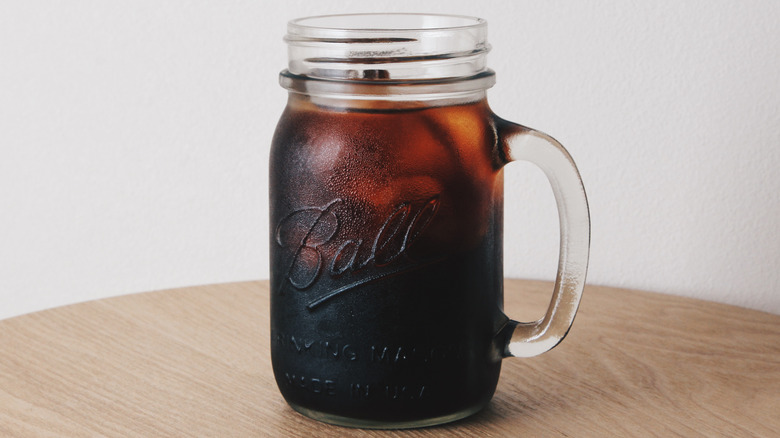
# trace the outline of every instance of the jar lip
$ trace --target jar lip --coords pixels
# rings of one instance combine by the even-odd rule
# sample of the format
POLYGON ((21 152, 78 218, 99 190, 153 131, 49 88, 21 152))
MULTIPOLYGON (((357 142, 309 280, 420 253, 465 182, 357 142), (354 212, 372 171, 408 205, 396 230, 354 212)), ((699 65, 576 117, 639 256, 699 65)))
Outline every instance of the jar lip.
POLYGON ((355 80, 325 79, 296 74, 287 70, 281 72, 279 78, 280 85, 290 92, 315 96, 326 96, 338 99, 377 100, 417 100, 422 101, 469 95, 476 93, 483 93, 495 84, 495 72, 489 69, 468 77, 406 80, 377 81, 369 80, 355 80))
POLYGON ((318 33, 330 31, 341 34, 346 33, 376 33, 399 32, 433 32, 445 30, 454 30, 484 27, 488 22, 482 18, 460 15, 415 13, 357 13, 353 14, 336 14, 305 17, 292 20, 288 22, 288 37, 310 31, 318 33), (401 23, 405 21, 411 23, 421 23, 416 25, 408 24, 400 24, 392 25, 388 23, 401 23), (377 22, 384 22, 389 24, 377 25, 370 24, 377 22), (348 22, 353 22, 357 25, 347 25, 348 22), (448 25, 444 22, 453 23, 448 25))

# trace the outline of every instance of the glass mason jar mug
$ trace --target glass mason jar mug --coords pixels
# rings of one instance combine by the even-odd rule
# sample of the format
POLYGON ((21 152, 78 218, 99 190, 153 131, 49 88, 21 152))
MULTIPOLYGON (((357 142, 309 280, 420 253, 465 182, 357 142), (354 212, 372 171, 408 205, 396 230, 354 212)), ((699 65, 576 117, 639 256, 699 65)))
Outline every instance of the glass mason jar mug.
POLYGON ((281 85, 289 91, 289 99, 274 136, 270 164, 272 365, 280 391, 293 409, 321 421, 356 427, 397 428, 426 426, 455 420, 477 412, 489 402, 495 390, 503 357, 532 357, 553 348, 567 333, 577 310, 585 280, 589 248, 589 213, 585 194, 576 166, 564 148, 549 136, 493 115, 486 100, 486 90, 495 83, 495 73, 486 67, 487 42, 485 20, 456 16, 405 14, 366 14, 303 18, 288 23, 289 66, 280 76, 281 85), (503 166, 514 160, 532 161, 546 173, 556 198, 560 221, 560 254, 557 278, 547 314, 537 322, 521 323, 509 319, 503 312, 502 234, 503 230, 503 166))

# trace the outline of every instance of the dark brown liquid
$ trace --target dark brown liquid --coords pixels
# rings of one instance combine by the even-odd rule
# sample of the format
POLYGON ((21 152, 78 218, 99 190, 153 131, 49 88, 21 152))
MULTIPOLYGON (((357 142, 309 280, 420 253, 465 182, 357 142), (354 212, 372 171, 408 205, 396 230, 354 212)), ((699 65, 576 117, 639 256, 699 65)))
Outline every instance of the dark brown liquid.
POLYGON ((381 422, 407 422, 453 414, 482 407, 493 396, 500 368, 499 334, 507 321, 503 313, 501 239, 502 197, 501 160, 487 102, 409 110, 337 110, 318 107, 298 96, 291 100, 275 133, 271 158, 272 361, 279 389, 290 404, 331 415, 381 422))

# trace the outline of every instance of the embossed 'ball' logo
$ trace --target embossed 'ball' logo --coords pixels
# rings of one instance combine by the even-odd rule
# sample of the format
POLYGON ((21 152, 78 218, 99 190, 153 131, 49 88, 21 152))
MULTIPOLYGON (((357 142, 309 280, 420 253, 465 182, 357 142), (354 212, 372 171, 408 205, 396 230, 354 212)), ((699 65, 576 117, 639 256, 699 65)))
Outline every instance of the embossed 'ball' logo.
POLYGON ((288 250, 288 263, 282 287, 288 284, 301 291, 311 288, 325 271, 334 279, 346 274, 354 274, 369 266, 388 269, 374 275, 357 279, 314 300, 307 306, 312 309, 332 298, 353 288, 416 267, 407 265, 395 266, 402 256, 409 260, 408 251, 430 223, 438 211, 440 202, 437 195, 417 205, 407 202, 399 204, 391 211, 377 230, 364 234, 368 239, 356 236, 340 236, 339 230, 352 228, 345 226, 343 214, 337 208, 345 202, 341 199, 336 199, 322 206, 306 207, 292 211, 281 220, 276 228, 275 239, 278 245, 288 250))

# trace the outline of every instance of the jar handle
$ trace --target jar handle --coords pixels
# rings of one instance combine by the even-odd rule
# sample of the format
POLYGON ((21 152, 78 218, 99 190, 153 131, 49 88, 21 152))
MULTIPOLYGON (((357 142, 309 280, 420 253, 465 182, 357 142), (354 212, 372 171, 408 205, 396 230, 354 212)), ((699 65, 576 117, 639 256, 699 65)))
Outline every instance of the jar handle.
POLYGON ((558 211, 560 227, 560 245, 557 275, 551 301, 545 316, 536 322, 518 322, 511 319, 508 324, 512 331, 504 346, 504 357, 532 357, 548 351, 557 345, 567 334, 575 317, 582 296, 587 270, 590 242, 590 221, 587 197, 577 168, 571 157, 561 144, 548 135, 494 116, 499 144, 506 163, 517 160, 529 161, 539 167, 546 174, 554 194, 558 211))

